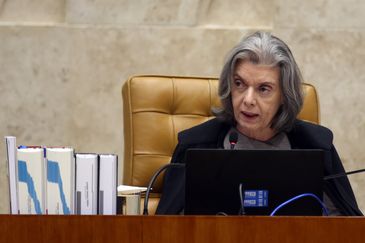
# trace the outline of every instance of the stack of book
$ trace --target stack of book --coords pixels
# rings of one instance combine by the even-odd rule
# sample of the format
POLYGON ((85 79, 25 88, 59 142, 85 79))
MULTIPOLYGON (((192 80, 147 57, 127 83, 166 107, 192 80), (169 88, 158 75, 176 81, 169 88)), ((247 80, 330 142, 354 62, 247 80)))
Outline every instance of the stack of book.
POLYGON ((117 188, 117 176, 118 160, 116 155, 110 154, 83 154, 75 153, 73 148, 65 147, 23 146, 16 147, 16 137, 7 136, 5 138, 7 155, 10 199, 10 214, 107 214, 111 215, 116 214, 117 188))

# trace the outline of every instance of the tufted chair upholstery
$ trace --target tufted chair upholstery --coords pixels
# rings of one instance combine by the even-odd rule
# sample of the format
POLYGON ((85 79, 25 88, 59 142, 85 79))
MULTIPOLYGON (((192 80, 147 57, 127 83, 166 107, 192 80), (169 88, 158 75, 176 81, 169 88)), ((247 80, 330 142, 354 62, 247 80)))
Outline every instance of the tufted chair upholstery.
MULTIPOLYGON (((208 120, 212 118, 211 107, 218 107, 220 103, 217 93, 218 87, 218 79, 214 78, 198 77, 156 76, 135 76, 128 79, 123 86, 122 91, 123 100, 124 136, 124 169, 123 184, 138 186, 147 186, 148 182, 155 171, 164 164, 169 163, 172 154, 177 142, 177 134, 181 131, 208 120)), ((309 84, 304 84, 305 99, 303 108, 298 118, 319 124, 319 106, 317 94, 315 88, 309 84)), ((154 193, 150 201, 149 209, 150 213, 154 213, 156 207, 159 199, 158 195, 161 191, 163 175, 159 177, 154 187, 154 193)))

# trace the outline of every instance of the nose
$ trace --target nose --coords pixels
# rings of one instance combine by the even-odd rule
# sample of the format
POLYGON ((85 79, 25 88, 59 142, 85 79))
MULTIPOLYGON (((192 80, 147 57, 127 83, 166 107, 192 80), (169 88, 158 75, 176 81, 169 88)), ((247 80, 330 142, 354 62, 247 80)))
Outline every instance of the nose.
POLYGON ((256 99, 254 89, 251 87, 246 90, 243 102, 244 102, 244 105, 249 106, 247 107, 254 106, 256 103, 256 99))

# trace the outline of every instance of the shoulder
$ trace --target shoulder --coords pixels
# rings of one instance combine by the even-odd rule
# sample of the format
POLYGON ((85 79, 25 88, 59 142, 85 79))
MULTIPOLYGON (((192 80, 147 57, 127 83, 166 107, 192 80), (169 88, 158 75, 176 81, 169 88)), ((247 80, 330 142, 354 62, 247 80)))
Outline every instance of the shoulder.
POLYGON ((215 142, 219 139, 222 134, 228 132, 230 125, 216 118, 214 118, 203 123, 183 131, 178 134, 178 139, 180 144, 185 144, 206 143, 215 142))
POLYGON ((307 147, 311 148, 330 149, 332 145, 333 141, 333 134, 331 130, 323 126, 304 121, 298 119, 291 130, 288 134, 289 139, 294 145, 307 147))

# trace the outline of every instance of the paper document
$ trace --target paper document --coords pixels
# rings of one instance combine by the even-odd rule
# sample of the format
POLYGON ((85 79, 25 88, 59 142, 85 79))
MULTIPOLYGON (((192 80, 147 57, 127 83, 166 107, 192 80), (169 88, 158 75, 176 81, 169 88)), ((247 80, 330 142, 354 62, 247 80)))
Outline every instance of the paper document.
POLYGON ((134 194, 141 193, 147 191, 147 187, 128 186, 126 185, 119 185, 117 189, 118 191, 118 195, 134 194))

